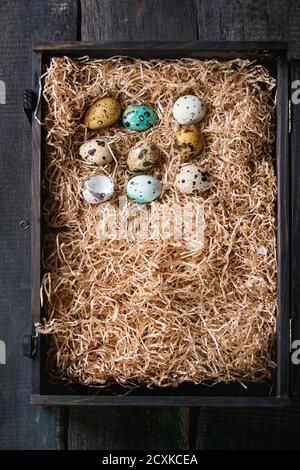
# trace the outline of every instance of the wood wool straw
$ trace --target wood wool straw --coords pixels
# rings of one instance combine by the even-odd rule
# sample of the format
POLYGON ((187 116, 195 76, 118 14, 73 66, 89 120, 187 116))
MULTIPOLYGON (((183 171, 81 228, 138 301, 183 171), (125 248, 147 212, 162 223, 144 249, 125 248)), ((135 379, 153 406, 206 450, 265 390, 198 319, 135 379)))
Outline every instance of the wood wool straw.
POLYGON ((44 273, 41 289, 46 319, 38 332, 48 335, 48 367, 55 380, 100 386, 114 382, 126 385, 174 387, 185 381, 200 382, 260 381, 269 377, 275 365, 273 358, 276 327, 275 203, 276 182, 272 159, 274 140, 274 101, 272 97, 275 81, 263 66, 244 60, 227 61, 186 59, 145 61, 120 57, 92 61, 86 57, 76 60, 54 57, 43 78, 47 111, 45 121, 47 132, 45 171, 43 184, 45 192, 44 214, 48 227, 43 246, 43 263, 44 273), (161 165, 153 173, 163 181, 165 191, 161 202, 184 204, 195 200, 204 203, 205 229, 203 250, 193 249, 173 238, 161 240, 107 240, 97 237, 96 230, 100 218, 97 206, 88 205, 82 198, 82 184, 87 177, 95 173, 115 174, 116 193, 112 202, 116 205, 130 175, 125 164, 129 148, 146 137, 157 144, 161 153, 161 165), (178 126, 172 117, 172 105, 179 96, 188 93, 203 97, 209 110, 200 127, 204 134, 206 144, 203 153, 191 163, 198 163, 214 176, 211 190, 197 196, 179 194, 174 187, 175 176, 181 164, 173 154, 172 139, 178 126), (144 133, 131 132, 118 124, 100 131, 88 131, 82 122, 85 111, 96 99, 103 96, 111 96, 119 100, 123 108, 131 104, 146 103, 158 113, 158 119, 154 126, 144 133), (118 163, 101 168, 84 163, 77 154, 81 143, 97 135, 112 142, 118 163))

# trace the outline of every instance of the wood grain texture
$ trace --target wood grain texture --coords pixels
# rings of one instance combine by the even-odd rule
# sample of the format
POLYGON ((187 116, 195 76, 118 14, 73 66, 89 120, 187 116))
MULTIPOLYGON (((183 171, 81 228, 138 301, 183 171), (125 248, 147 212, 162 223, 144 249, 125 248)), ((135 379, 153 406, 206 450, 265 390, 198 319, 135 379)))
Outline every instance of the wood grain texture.
POLYGON ((81 0, 81 13, 82 17, 81 32, 81 36, 82 40, 94 40, 94 41, 111 39, 118 40, 154 40, 192 40, 197 39, 197 22, 195 4, 193 0, 97 0, 81 0))
POLYGON ((277 187, 277 256, 278 260, 277 279, 277 306, 278 310, 277 327, 277 340, 276 359, 278 367, 277 375, 276 379, 277 383, 277 394, 281 396, 285 396, 289 395, 290 364, 289 349, 290 336, 291 298, 290 256, 291 252, 291 244, 290 235, 291 231, 290 218, 291 207, 290 202, 291 198, 290 189, 289 133, 289 126, 288 122, 289 116, 289 69, 286 59, 279 58, 277 66, 277 84, 276 107, 276 165, 277 187))
POLYGON ((111 408, 78 408, 70 409, 70 416, 68 440, 68 449, 93 449, 112 450, 116 449, 120 450, 127 449, 131 450, 148 449, 159 449, 174 450, 187 449, 189 445, 189 410, 185 408, 178 409, 158 408, 121 408, 117 407, 111 408))
POLYGON ((288 2, 288 9, 289 13, 288 20, 288 38, 290 42, 290 58, 300 58, 300 4, 299 0, 292 0, 288 2))
POLYGON ((234 450, 257 449, 299 449, 300 421, 300 405, 295 403, 293 406, 279 410, 250 408, 242 410, 225 409, 213 410, 203 408, 199 410, 197 436, 195 446, 196 449, 219 449, 234 450))
MULTIPOLYGON (((293 306, 292 341, 300 341, 300 335, 300 272, 299 268, 300 264, 300 213, 299 209, 300 205, 300 161, 299 157, 300 153, 300 60, 293 61, 291 72, 291 79, 294 86, 290 92, 295 94, 292 100, 292 118, 291 141, 292 150, 291 157, 291 173, 292 195, 292 268, 293 290, 292 288, 293 306)), ((294 364, 292 372, 292 393, 300 398, 300 364, 294 364)), ((296 348, 291 351, 296 355, 296 348)), ((300 355, 298 352, 296 359, 299 359, 300 355)), ((299 342, 297 348, 299 351, 299 342)))
POLYGON ((0 432, 2 449, 35 449, 60 448, 64 446, 62 435, 61 418, 61 411, 55 408, 49 409, 30 406, 31 378, 31 361, 22 355, 22 344, 23 334, 31 334, 30 303, 31 280, 30 275, 30 230, 21 231, 19 225, 22 219, 30 220, 31 130, 22 108, 23 90, 31 86, 32 43, 36 41, 55 40, 75 40, 77 28, 77 2, 72 0, 62 0, 42 1, 36 0, 12 2, 8 0, 2 0, 0 6, 0 46, 1 50, 0 65, 0 79, 6 83, 6 104, 0 106, 1 163, 0 182, 1 231, 0 246, 1 255, 0 304, 0 339, 5 341, 7 349, 7 365, 0 365, 0 432))
MULTIPOLYGON (((289 39, 292 57, 300 57, 300 0, 80 0, 19 0, 15 2, 2 0, 0 6, 0 25, 1 35, 0 80, 7 82, 7 105, 0 105, 1 160, 0 184, 1 228, 0 246, 2 266, 0 276, 1 295, 0 300, 0 340, 5 340, 7 347, 7 366, 0 365, 0 422, 1 448, 38 449, 71 447, 96 449, 153 448, 183 449, 189 446, 204 449, 291 448, 298 446, 300 413, 299 404, 282 410, 236 410, 197 408, 138 408, 71 408, 68 434, 67 414, 64 409, 56 408, 33 407, 29 405, 30 383, 30 360, 22 356, 21 340, 24 333, 30 333, 29 317, 30 301, 30 234, 19 230, 19 220, 30 219, 30 131, 22 110, 23 89, 31 86, 31 43, 39 41, 108 40, 212 40, 268 40, 289 39), (78 28, 77 4, 81 5, 81 32, 78 28)), ((294 212, 294 244, 298 246, 299 210, 294 212)), ((296 255, 294 268, 296 293, 299 291, 298 257, 296 255)), ((294 184, 298 188, 299 165, 295 160, 296 170, 294 184)), ((299 208, 299 188, 296 202, 299 208)), ((297 295, 295 301, 299 304, 297 295)))
POLYGON ((235 407, 239 408, 246 407, 270 407, 275 408, 289 405, 289 397, 279 397, 259 396, 259 395, 244 397, 236 396, 233 391, 230 396, 206 396, 196 395, 192 396, 180 394, 171 396, 167 396, 143 395, 145 389, 141 389, 141 394, 134 396, 102 395, 94 395, 90 393, 85 395, 76 395, 71 391, 61 395, 55 393, 50 395, 34 393, 31 398, 33 404, 42 405, 68 406, 73 407, 79 406, 92 407, 100 406, 111 407, 117 406, 122 408, 127 407, 151 407, 152 409, 156 407, 195 407, 230 408, 235 407))
POLYGON ((257 41, 288 40, 290 43, 290 57, 300 57, 300 1, 294 0, 195 0, 195 5, 197 13, 198 27, 198 35, 200 40, 240 40, 257 41))

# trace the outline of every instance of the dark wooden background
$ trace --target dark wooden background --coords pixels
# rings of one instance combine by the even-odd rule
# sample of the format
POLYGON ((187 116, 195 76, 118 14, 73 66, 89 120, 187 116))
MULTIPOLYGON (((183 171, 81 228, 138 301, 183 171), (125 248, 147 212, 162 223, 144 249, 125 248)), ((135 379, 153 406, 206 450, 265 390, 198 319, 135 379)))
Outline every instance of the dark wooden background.
POLYGON ((22 336, 30 331, 30 230, 20 230, 20 220, 30 220, 30 188, 31 142, 30 128, 22 110, 23 89, 31 87, 32 42, 87 40, 95 41, 112 39, 149 40, 288 40, 290 44, 290 57, 300 57, 300 0, 43 0, 0 0, 0 77, 7 85, 7 103, 0 106, 0 147, 1 151, 0 188, 1 223, 0 228, 0 338, 7 343, 7 365, 0 365, 0 448, 7 449, 220 449, 300 448, 300 404, 296 401, 288 409, 246 409, 168 408, 73 408, 38 407, 30 406, 30 360, 22 355, 22 336))

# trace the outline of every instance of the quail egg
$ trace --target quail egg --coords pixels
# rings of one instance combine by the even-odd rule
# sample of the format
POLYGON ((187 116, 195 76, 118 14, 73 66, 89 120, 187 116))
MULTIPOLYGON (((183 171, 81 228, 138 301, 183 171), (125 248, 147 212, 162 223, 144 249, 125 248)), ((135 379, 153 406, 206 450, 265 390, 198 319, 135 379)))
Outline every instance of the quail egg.
POLYGON ((202 99, 197 96, 191 95, 184 95, 176 100, 173 106, 173 114, 174 118, 179 124, 184 125, 189 125, 198 123, 202 120, 206 112, 206 108, 205 104, 202 99))
POLYGON ((158 198, 162 193, 163 188, 161 183, 156 177, 149 175, 138 175, 131 178, 127 183, 126 190, 128 198, 129 198, 138 203, 148 203, 158 198))
POLYGON ((178 189, 182 192, 188 194, 192 194, 196 192, 203 192, 207 190, 210 186, 210 181, 211 179, 209 173, 204 169, 196 165, 184 165, 181 169, 177 175, 175 184, 178 189))
POLYGON ((131 105, 125 109, 124 113, 122 118, 124 126, 131 130, 136 131, 143 131, 147 129, 153 125, 157 117, 155 112, 150 108, 144 105, 131 105))
POLYGON ((131 149, 128 155, 127 162, 128 169, 133 172, 138 171, 144 171, 152 167, 156 164, 158 160, 159 152, 158 147, 154 143, 143 141, 144 142, 139 142, 136 146, 131 149))
POLYGON ((98 100, 89 108, 85 116, 85 125, 90 129, 98 129, 107 127, 115 123, 118 119, 121 113, 121 107, 118 101, 112 98, 106 97, 98 100))
POLYGON ((188 127, 184 127, 177 131, 175 135, 174 150, 178 157, 184 161, 189 160, 199 155, 202 150, 204 146, 204 138, 202 132, 195 126, 193 125, 188 127))
POLYGON ((114 191, 114 185, 113 181, 110 177, 103 175, 94 175, 89 177, 84 184, 83 191, 83 196, 86 202, 93 204, 98 204, 107 201, 113 195, 114 191))
POLYGON ((89 140, 82 144, 79 149, 79 153, 82 158, 87 162, 92 164, 96 164, 101 166, 111 162, 113 158, 112 152, 109 145, 103 140, 99 138, 96 138, 89 140))

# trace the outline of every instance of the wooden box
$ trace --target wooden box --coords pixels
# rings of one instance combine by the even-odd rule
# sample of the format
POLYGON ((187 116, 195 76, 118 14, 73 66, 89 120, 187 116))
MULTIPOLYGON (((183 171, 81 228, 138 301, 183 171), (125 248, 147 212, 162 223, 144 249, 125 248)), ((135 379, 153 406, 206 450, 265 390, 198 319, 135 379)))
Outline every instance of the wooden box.
MULTIPOLYGON (((219 59, 248 58, 255 59, 267 66, 277 81, 276 118, 276 169, 278 181, 277 213, 278 293, 277 367, 271 382, 258 384, 249 384, 247 389, 236 383, 226 385, 221 384, 210 387, 203 385, 184 384, 175 389, 158 389, 151 390, 140 388, 128 395, 122 395, 122 389, 117 387, 108 391, 98 391, 89 387, 54 385, 49 382, 45 368, 45 347, 43 337, 26 337, 27 355, 32 356, 32 403, 54 405, 135 405, 216 406, 271 406, 288 404, 291 393, 291 378, 292 364, 290 360, 290 324, 292 312, 291 245, 291 212, 293 208, 291 202, 291 165, 294 159, 291 149, 291 134, 292 130, 291 111, 290 65, 287 59, 287 48, 285 43, 258 43, 154 42, 137 43, 127 42, 104 42, 95 44, 78 42, 69 44, 45 44, 37 46, 34 50, 33 69, 33 95, 37 96, 42 68, 53 56, 57 56, 107 58, 116 55, 121 55, 144 58, 174 58, 189 57, 205 59, 215 58, 219 59)), ((41 320, 40 291, 41 269, 41 237, 42 229, 41 206, 41 165, 44 134, 36 120, 32 119, 33 152, 32 183, 32 321, 33 325, 41 320)), ((27 98, 26 109, 29 118, 32 110, 27 98)), ((293 147, 295 152, 297 146, 294 141, 293 147)))

